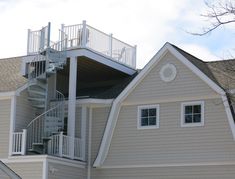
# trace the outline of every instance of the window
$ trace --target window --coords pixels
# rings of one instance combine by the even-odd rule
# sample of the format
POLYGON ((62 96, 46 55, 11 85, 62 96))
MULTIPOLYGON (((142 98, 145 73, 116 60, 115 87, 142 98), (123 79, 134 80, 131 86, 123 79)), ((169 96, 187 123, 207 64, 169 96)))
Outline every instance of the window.
POLYGON ((137 128, 140 129, 159 128, 159 105, 146 105, 144 106, 138 106, 138 124, 137 128))
POLYGON ((181 126, 184 127, 202 126, 204 125, 204 102, 202 101, 197 101, 193 102, 189 102, 183 103, 181 105, 181 126))

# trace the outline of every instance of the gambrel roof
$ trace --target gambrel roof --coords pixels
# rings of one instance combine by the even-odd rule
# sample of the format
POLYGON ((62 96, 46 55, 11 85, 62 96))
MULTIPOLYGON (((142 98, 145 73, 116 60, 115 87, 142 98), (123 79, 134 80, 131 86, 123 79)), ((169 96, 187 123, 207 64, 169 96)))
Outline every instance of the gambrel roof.
POLYGON ((21 69, 22 57, 14 57, 16 58, 12 58, 0 59, 0 92, 4 92, 15 91, 22 86, 27 83, 27 79, 21 75, 20 70, 21 69))
POLYGON ((121 104, 126 98, 135 88, 148 74, 158 63, 167 52, 171 53, 195 74, 218 94, 221 96, 224 105, 228 120, 234 139, 235 139, 235 126, 232 112, 230 103, 230 99, 226 98, 229 96, 226 93, 225 86, 221 79, 221 74, 218 72, 224 62, 219 62, 220 66, 213 65, 213 61, 211 64, 203 61, 199 59, 177 47, 169 43, 166 43, 141 71, 129 84, 113 102, 113 103, 105 130, 100 147, 97 157, 94 163, 94 167, 101 167, 108 153, 112 138, 113 134, 117 121, 119 113, 121 106, 121 104))

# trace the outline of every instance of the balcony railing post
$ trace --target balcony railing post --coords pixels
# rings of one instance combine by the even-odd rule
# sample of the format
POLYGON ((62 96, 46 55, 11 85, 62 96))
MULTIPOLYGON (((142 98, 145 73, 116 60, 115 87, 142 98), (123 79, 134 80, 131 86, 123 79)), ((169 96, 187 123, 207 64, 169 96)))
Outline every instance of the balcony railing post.
POLYGON ((22 142, 21 151, 21 155, 25 155, 26 153, 26 146, 27 134, 27 130, 25 129, 23 129, 22 138, 22 142))
POLYGON ((28 33, 27 46, 27 55, 29 55, 30 51, 30 44, 31 46, 30 41, 31 41, 30 38, 31 31, 32 30, 28 29, 28 33))
POLYGON ((47 36, 46 39, 47 37, 47 44, 46 44, 48 48, 50 45, 50 34, 51 24, 52 23, 48 22, 47 36))
POLYGON ((112 43, 113 39, 113 35, 112 32, 109 36, 109 54, 111 58, 112 56, 112 43))
POLYGON ((132 52, 132 67, 135 68, 136 68, 136 54, 137 46, 135 45, 132 52))
POLYGON ((87 37, 86 39, 87 35, 86 32, 87 34, 86 30, 87 32, 86 27, 87 29, 86 25, 86 21, 84 19, 82 29, 82 39, 81 37, 82 43, 82 47, 86 47, 86 46, 87 37))
POLYGON ((59 156, 62 157, 63 153, 63 132, 60 132, 59 137, 59 156))

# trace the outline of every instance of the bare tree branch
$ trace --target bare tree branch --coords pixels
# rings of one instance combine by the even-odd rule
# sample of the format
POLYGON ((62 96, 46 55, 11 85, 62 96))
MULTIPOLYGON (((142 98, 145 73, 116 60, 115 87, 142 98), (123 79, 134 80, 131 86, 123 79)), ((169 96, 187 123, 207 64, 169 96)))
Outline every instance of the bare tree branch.
POLYGON ((202 32, 193 32, 190 34, 202 36, 207 34, 213 31, 219 27, 227 24, 234 23, 235 21, 235 1, 233 0, 227 0, 221 1, 223 0, 218 0, 216 1, 212 1, 216 3, 213 3, 205 2, 205 4, 207 7, 207 11, 205 14, 201 14, 201 16, 207 19, 210 23, 207 27, 202 28, 202 32))

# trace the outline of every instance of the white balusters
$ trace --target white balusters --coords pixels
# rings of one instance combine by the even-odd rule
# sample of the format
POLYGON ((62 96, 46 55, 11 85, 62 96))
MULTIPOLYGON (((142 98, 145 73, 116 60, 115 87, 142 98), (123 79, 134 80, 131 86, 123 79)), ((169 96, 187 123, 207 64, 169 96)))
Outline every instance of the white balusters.
POLYGON ((13 135, 12 150, 12 154, 15 155, 19 154, 21 155, 25 155, 26 151, 26 140, 27 130, 23 129, 23 132, 14 132, 13 135))
POLYGON ((74 142, 74 158, 80 160, 84 160, 85 156, 85 152, 82 152, 82 145, 84 145, 84 141, 83 141, 79 138, 74 138, 69 136, 63 135, 62 131, 60 134, 55 135, 51 136, 51 140, 49 141, 48 148, 48 154, 58 156, 60 157, 73 158, 71 154, 70 153, 70 143, 71 141, 74 142))

